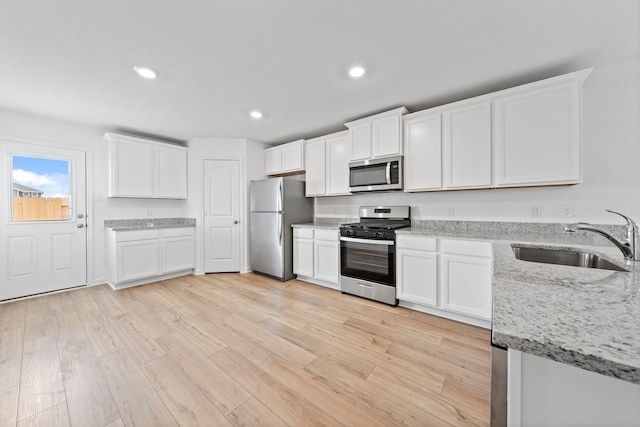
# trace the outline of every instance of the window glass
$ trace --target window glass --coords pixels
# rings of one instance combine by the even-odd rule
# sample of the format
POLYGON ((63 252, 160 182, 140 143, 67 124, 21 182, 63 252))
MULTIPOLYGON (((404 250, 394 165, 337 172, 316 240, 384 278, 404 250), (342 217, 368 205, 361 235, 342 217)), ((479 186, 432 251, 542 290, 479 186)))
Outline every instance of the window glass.
POLYGON ((13 222, 34 221, 64 221, 71 219, 71 203, 72 197, 69 186, 70 162, 65 160, 19 156, 15 155, 12 158, 12 172, 11 177, 13 209, 13 222))

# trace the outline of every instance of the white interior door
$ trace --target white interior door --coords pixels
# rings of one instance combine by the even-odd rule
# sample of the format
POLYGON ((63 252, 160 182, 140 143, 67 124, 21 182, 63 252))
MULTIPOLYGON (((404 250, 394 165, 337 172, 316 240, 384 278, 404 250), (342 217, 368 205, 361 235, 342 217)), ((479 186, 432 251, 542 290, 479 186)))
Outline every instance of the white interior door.
POLYGON ((5 178, 0 193, 4 207, 1 211, 0 232, 0 300, 2 300, 87 285, 86 188, 86 177, 85 152, 27 143, 0 140, 1 172, 5 178))
POLYGON ((204 215, 205 273, 240 271, 240 169, 239 160, 204 160, 204 215))

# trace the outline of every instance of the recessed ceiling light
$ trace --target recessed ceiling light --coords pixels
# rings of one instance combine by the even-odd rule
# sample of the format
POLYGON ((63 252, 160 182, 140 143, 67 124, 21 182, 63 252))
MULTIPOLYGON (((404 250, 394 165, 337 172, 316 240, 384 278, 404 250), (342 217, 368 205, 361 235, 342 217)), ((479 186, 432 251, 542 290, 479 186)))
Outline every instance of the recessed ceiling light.
POLYGON ((251 117, 255 119, 259 119, 263 117, 263 114, 259 111, 251 111, 250 114, 251 117))
POLYGON ((145 78, 148 79, 153 79, 157 78, 158 74, 157 72, 152 69, 145 67, 134 66, 133 68, 140 76, 145 78))
POLYGON ((360 66, 355 66, 349 69, 349 75, 353 78, 360 78, 364 76, 365 72, 366 71, 364 67, 360 66))

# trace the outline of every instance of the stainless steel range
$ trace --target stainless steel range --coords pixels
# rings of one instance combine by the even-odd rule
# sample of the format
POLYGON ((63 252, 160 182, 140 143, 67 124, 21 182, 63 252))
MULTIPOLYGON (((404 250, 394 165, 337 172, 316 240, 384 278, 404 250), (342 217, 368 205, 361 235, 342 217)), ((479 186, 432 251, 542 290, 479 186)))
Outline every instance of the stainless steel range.
POLYGON ((398 302, 396 295, 395 229, 410 227, 410 206, 362 206, 360 210, 360 222, 348 224, 343 224, 340 228, 340 248, 341 292, 350 294, 396 306, 398 302))

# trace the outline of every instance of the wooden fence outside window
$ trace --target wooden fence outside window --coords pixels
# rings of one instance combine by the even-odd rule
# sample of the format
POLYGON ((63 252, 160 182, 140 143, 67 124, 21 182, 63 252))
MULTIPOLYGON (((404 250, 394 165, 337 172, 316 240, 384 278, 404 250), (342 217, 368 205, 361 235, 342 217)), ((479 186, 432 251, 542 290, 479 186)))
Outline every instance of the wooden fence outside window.
POLYGON ((13 221, 32 221, 55 220, 69 220, 69 198, 53 198, 31 197, 14 197, 13 206, 13 221))

